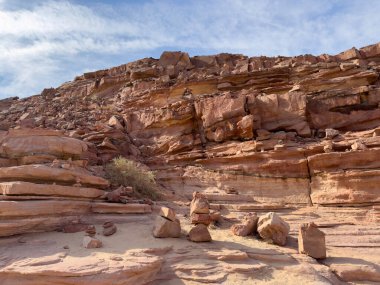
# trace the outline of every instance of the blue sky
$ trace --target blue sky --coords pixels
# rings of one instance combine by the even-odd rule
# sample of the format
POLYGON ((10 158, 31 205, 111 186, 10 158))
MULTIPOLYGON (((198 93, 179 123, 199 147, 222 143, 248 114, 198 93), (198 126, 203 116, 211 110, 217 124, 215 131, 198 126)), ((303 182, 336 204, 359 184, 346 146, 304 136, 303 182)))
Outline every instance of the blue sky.
POLYGON ((84 72, 106 68, 145 57, 159 57, 163 50, 182 50, 194 55, 214 54, 223 52, 242 53, 251 56, 266 55, 270 56, 283 55, 289 56, 309 53, 314 54, 328 53, 335 54, 352 47, 361 47, 380 41, 380 18, 378 14, 380 7, 379 0, 229 0, 148 0, 132 1, 113 0, 109 1, 91 0, 0 0, 0 98, 15 96, 23 97, 40 93, 44 87, 56 87, 84 72))

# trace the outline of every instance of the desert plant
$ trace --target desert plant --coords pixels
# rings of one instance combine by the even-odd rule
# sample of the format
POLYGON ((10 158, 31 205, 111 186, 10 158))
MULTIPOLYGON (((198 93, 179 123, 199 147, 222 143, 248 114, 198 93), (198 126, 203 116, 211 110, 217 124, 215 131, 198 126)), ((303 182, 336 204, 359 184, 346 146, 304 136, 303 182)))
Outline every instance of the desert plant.
POLYGON ((138 163, 134 161, 127 159, 123 157, 118 157, 113 159, 111 163, 107 164, 105 168, 107 177, 113 185, 114 184, 133 187, 134 190, 138 196, 143 197, 149 198, 155 200, 159 198, 157 191, 157 187, 155 179, 155 175, 153 171, 146 170, 138 163))

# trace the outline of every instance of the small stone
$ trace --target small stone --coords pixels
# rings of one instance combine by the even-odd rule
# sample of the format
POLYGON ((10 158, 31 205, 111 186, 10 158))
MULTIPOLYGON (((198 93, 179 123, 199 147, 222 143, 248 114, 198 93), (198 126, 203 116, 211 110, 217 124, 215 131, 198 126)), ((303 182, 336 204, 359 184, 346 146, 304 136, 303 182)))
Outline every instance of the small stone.
POLYGON ((367 146, 361 142, 359 141, 356 142, 351 145, 351 149, 355 151, 362 150, 366 150, 367 148, 367 146))
POLYGON ((193 195, 193 200, 191 201, 190 208, 190 215, 194 213, 199 214, 209 214, 210 212, 209 206, 210 208, 210 206, 208 201, 204 195, 198 192, 194 192, 193 195))
POLYGON ((191 223, 194 224, 203 224, 207 226, 211 223, 211 219, 210 214, 200 214, 195 213, 191 214, 191 223))
POLYGON ((191 229, 188 236, 189 240, 195 242, 210 242, 212 239, 210 234, 206 225, 202 224, 198 224, 191 229))
POLYGON ((241 236, 246 236, 251 235, 257 230, 257 226, 258 220, 259 219, 255 213, 250 213, 243 217, 242 221, 240 224, 232 225, 231 230, 234 235, 241 236))
POLYGON ((302 224, 299 230, 298 239, 298 245, 299 253, 305 254, 312 257, 317 259, 321 259, 326 258, 325 234, 321 231, 318 228, 313 222, 305 224, 302 224))
POLYGON ((116 234, 117 228, 115 225, 111 225, 111 226, 104 228, 103 229, 103 235, 106 236, 110 236, 114 234, 115 232, 116 234))
POLYGON ((168 219, 172 221, 175 221, 176 220, 176 216, 175 212, 171 209, 167 207, 161 207, 159 214, 160 216, 168 219))
POLYGON ((108 124, 108 125, 113 127, 117 129, 123 130, 124 128, 117 117, 115 116, 113 116, 109 119, 108 124))
POLYGON ((260 217, 258 221, 258 232, 261 237, 265 240, 271 241, 275 244, 282 246, 286 244, 287 235, 288 235, 290 228, 288 224, 280 218, 275 212, 270 212, 265 215, 260 217))
POLYGON ((95 238, 93 238, 89 236, 85 236, 83 239, 83 240, 82 244, 84 248, 92 249, 93 248, 101 248, 102 246, 102 242, 99 240, 95 238))
POLYGON ((339 135, 339 131, 334 129, 328 128, 325 130, 326 136, 325 134, 325 138, 329 139, 333 139, 335 137, 339 135))
POLYGON ((63 249, 69 249, 69 247, 70 246, 67 245, 63 246, 63 249))
POLYGON ((176 238, 180 237, 181 231, 180 221, 177 218, 174 222, 166 218, 161 216, 157 216, 153 230, 153 236, 157 238, 176 238))
POLYGON ((86 234, 86 235, 91 237, 95 236, 96 232, 96 229, 94 225, 89 225, 88 227, 87 225, 86 234))

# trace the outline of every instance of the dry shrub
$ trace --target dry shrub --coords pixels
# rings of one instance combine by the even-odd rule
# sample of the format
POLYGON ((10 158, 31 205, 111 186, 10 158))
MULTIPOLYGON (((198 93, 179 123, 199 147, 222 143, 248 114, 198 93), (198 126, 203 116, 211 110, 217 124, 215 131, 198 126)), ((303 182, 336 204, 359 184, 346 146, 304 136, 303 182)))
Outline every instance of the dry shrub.
POLYGON ((134 190, 138 196, 148 198, 155 200, 159 198, 157 191, 157 185, 155 180, 155 176, 154 172, 147 170, 143 169, 137 162, 127 159, 123 157, 113 158, 112 162, 106 165, 105 171, 106 169, 107 178, 114 184, 133 187, 134 190))

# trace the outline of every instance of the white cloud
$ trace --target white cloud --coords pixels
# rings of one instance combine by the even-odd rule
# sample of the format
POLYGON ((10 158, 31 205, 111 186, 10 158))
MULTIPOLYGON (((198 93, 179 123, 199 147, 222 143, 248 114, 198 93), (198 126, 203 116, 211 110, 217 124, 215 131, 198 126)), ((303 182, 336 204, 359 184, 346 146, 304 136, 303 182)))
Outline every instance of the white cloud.
POLYGON ((108 67, 141 57, 157 55, 160 50, 170 49, 195 51, 201 53, 233 52, 251 55, 293 55, 305 53, 335 53, 353 46, 361 46, 380 41, 380 19, 377 14, 380 7, 380 1, 366 1, 365 6, 361 0, 334 1, 326 0, 313 1, 299 0, 280 1, 276 0, 245 1, 241 0, 209 1, 144 1, 131 4, 111 4, 88 1, 92 5, 81 5, 73 1, 34 1, 0 0, 0 97, 13 96, 24 96, 38 93, 45 87, 59 84, 86 70, 108 67))

